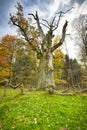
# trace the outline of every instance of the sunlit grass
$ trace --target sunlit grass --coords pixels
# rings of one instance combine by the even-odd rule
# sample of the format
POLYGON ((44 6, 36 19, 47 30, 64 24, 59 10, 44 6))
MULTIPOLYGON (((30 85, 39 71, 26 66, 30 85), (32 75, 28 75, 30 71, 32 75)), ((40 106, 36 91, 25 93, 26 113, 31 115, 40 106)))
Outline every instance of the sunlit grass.
MULTIPOLYGON (((14 90, 10 89, 9 91, 8 89, 7 95, 3 101, 3 102, 0 103, 0 129, 5 130, 13 130, 11 129, 20 130, 67 130, 86 130, 87 128, 87 95, 66 96, 50 95, 45 92, 40 92, 42 91, 36 92, 28 92, 24 95, 17 96, 20 91, 18 90, 14 90)), ((3 91, 0 88, 0 98, 1 96, 3 91)))

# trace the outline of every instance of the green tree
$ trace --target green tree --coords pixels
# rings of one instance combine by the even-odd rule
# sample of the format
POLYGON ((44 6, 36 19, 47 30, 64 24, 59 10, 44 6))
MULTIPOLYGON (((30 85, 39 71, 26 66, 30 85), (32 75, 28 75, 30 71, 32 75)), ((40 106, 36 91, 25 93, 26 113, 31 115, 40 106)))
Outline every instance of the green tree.
POLYGON ((66 80, 63 79, 63 77, 64 69, 63 71, 64 65, 64 56, 63 52, 59 49, 58 48, 55 52, 54 59, 53 58, 54 72, 54 78, 56 85, 56 86, 60 86, 61 85, 62 86, 66 84, 66 80))
POLYGON ((76 59, 72 59, 68 57, 70 56, 66 55, 65 57, 64 70, 65 74, 64 72, 64 78, 66 79, 68 86, 69 87, 73 87, 77 85, 77 87, 80 82, 82 73, 81 72, 81 66, 77 61, 76 59))
POLYGON ((12 67, 13 73, 13 78, 12 76, 13 83, 18 84, 16 83, 22 82, 25 86, 29 88, 29 86, 35 87, 36 83, 36 74, 37 76, 36 70, 37 72, 36 62, 37 60, 35 55, 36 55, 34 51, 32 51, 30 46, 29 45, 29 44, 24 41, 20 39, 16 42, 16 54, 15 59, 13 63, 13 69, 12 67))

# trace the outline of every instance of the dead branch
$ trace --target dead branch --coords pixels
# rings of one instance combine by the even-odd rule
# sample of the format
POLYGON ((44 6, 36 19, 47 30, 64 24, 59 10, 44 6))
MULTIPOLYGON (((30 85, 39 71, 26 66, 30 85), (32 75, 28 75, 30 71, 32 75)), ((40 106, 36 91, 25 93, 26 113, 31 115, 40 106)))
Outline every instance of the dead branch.
POLYGON ((73 9, 73 7, 69 9, 65 11, 66 12, 61 11, 57 13, 56 12, 57 16, 59 13, 59 18, 58 18, 56 26, 53 30, 53 31, 57 29, 59 25, 60 19, 62 16, 63 18, 63 15, 67 13, 73 9))
POLYGON ((53 31, 57 29, 58 28, 61 16, 62 13, 60 12, 59 18, 57 22, 56 26, 53 30, 53 31))
POLYGON ((72 7, 64 12, 61 13, 65 14, 73 9, 75 7, 72 7))
POLYGON ((74 96, 76 94, 72 93, 57 93, 56 91, 56 95, 67 96, 74 96))
POLYGON ((37 12, 37 10, 35 15, 32 13, 27 14, 33 16, 34 20, 36 20, 36 21, 38 28, 38 29, 40 33, 42 38, 46 37, 45 36, 44 33, 40 24, 39 17, 37 12))
POLYGON ((37 20, 35 15, 32 13, 27 14, 33 16, 34 19, 37 20))
POLYGON ((66 30, 68 23, 67 19, 63 27, 62 32, 62 37, 58 43, 51 48, 51 52, 52 52, 63 44, 64 40, 65 40, 66 30))
POLYGON ((75 7, 71 7, 71 8, 65 11, 61 11, 55 14, 61 14, 59 13, 64 14, 65 14, 73 9, 75 7))
POLYGON ((68 92, 69 89, 65 89, 67 90, 62 90, 61 93, 64 93, 68 92))
POLYGON ((84 89, 76 92, 79 93, 87 93, 87 88, 84 89))
POLYGON ((50 28, 48 26, 41 22, 39 23, 41 24, 47 28, 50 28))
POLYGON ((43 19, 41 20, 45 22, 46 22, 49 28, 50 25, 47 20, 43 19))
POLYGON ((65 91, 66 92, 62 91, 63 92, 57 92, 55 89, 51 88, 47 90, 49 94, 59 95, 64 96, 72 96, 76 94, 73 93, 69 93, 65 91))
POLYGON ((9 86, 14 89, 15 89, 21 86, 22 84, 23 83, 19 83, 15 85, 14 85, 11 83, 9 83, 9 86))
POLYGON ((55 15, 51 23, 51 26, 53 26, 56 16, 55 15))

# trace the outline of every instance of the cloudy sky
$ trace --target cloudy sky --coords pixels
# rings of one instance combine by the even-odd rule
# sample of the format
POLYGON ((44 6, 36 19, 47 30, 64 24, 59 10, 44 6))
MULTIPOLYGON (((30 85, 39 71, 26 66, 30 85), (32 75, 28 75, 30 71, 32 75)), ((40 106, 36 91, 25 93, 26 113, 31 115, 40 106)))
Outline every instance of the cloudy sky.
MULTIPOLYGON (((40 18, 44 18, 45 19, 50 20, 55 13, 61 11, 67 11, 65 10, 72 8, 70 7, 74 7, 71 11, 66 14, 64 18, 62 18, 59 30, 56 31, 55 34, 60 34, 60 31, 66 19, 67 19, 69 23, 67 31, 69 33, 71 33, 71 24, 74 18, 78 17, 81 14, 86 14, 87 12, 87 0, 18 0, 18 2, 19 2, 23 5, 24 9, 24 13, 27 17, 28 16, 27 14, 32 12, 33 13, 37 10, 39 14, 40 18)), ((11 28, 9 24, 8 23, 9 19, 9 15, 10 13, 14 13, 16 11, 15 7, 17 0, 0 0, 0 38, 3 38, 1 37, 7 34, 13 35, 17 34, 16 32, 16 28, 12 27, 11 28)), ((75 52, 72 50, 75 50, 74 46, 72 45, 73 43, 71 39, 70 38, 66 38, 66 43, 71 42, 68 46, 69 50, 70 57, 75 57, 76 55, 76 50, 75 52), (72 52, 74 53, 71 53, 72 52)))

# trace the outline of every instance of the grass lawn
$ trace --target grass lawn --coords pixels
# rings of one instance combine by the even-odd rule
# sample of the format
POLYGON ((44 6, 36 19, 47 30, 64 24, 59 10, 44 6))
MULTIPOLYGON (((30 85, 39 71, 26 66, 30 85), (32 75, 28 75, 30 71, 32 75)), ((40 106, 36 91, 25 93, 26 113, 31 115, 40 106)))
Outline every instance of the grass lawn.
MULTIPOLYGON (((26 92, 26 94, 17 96, 19 92, 19 90, 15 90, 9 89, 8 88, 7 95, 3 101, 1 102, 0 103, 0 130, 42 130, 87 130, 87 95, 65 96, 51 95, 50 95, 45 92, 40 91, 38 92, 26 92)), ((0 99, 4 90, 0 89, 0 99)))

